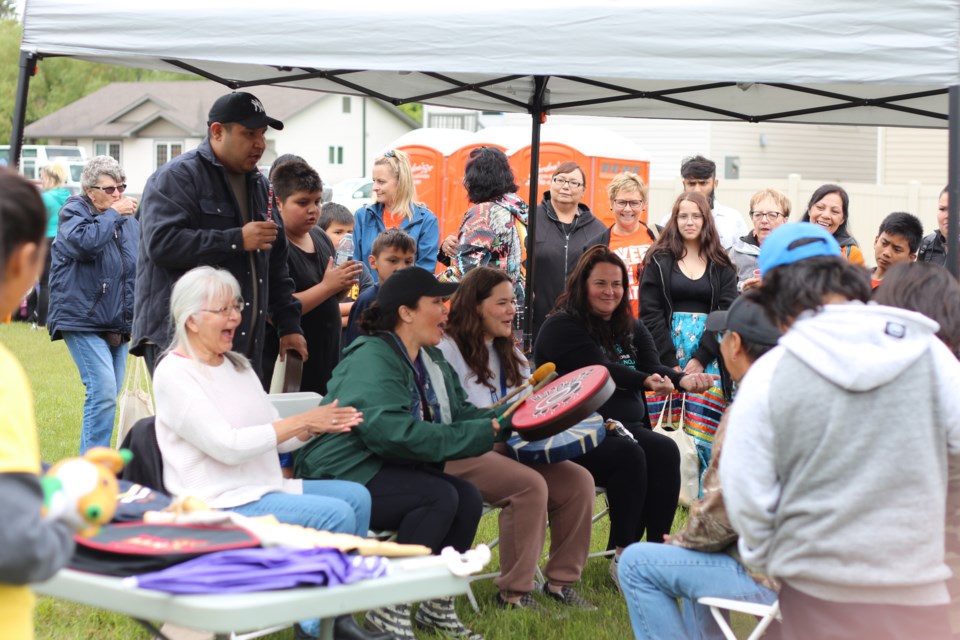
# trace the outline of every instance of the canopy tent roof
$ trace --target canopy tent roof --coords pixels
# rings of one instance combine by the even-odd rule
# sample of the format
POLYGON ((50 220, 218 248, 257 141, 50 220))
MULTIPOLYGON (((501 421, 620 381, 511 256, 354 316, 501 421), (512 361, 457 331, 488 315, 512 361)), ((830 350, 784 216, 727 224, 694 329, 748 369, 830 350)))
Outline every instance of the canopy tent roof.
POLYGON ((569 0, 488 0, 482 3, 378 0, 333 5, 302 0, 238 0, 198 3, 193 0, 119 4, 105 0, 26 0, 22 51, 162 70, 186 70, 235 87, 276 84, 328 92, 375 96, 396 104, 414 102, 499 111, 529 111, 539 95, 547 111, 615 116, 938 127, 947 126, 947 86, 960 84, 960 0, 915 0, 909 3, 879 3, 862 0, 837 0, 820 8, 789 0, 646 0, 631 2, 605 0, 587 5, 569 0))

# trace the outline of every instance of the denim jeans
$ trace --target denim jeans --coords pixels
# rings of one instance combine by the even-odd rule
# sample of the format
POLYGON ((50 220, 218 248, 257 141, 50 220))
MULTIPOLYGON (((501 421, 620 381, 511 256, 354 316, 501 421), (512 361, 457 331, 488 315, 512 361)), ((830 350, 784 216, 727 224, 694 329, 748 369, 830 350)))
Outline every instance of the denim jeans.
MULTIPOLYGON (((345 533, 366 537, 369 527, 371 508, 371 497, 365 486, 355 482, 335 480, 303 480, 303 494, 269 493, 257 501, 229 509, 235 512, 248 516, 274 515, 280 522, 340 533, 345 533)), ((311 619, 298 622, 302 629, 311 637, 319 637, 319 619, 311 619)))
POLYGON ((371 504, 370 494, 362 484, 337 480, 303 480, 303 494, 269 493, 256 501, 229 509, 247 516, 274 515, 280 522, 338 533, 346 533, 366 537, 369 527, 371 504))
POLYGON ((72 358, 76 364, 86 391, 83 412, 80 442, 80 456, 89 449, 98 446, 110 447, 110 442, 114 429, 118 395, 124 379, 129 342, 124 343, 117 347, 111 347, 98 332, 64 332, 62 334, 72 358))
POLYGON ((627 603, 635 638, 642 639, 682 638, 720 640, 724 637, 712 617, 708 608, 697 603, 698 597, 711 596, 771 605, 777 598, 777 594, 758 583, 749 576, 743 566, 724 552, 708 553, 686 549, 668 544, 636 543, 624 550, 619 562, 619 579, 627 603), (682 613, 677 604, 678 597, 682 603, 682 613))

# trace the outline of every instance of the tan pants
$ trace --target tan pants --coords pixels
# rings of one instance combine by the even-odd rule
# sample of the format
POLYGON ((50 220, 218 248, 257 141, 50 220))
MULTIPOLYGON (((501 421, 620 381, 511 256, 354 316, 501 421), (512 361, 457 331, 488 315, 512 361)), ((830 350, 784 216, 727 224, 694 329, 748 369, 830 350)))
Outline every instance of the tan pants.
POLYGON ((444 472, 469 481, 478 488, 485 502, 501 508, 499 519, 501 575, 493 581, 502 592, 527 593, 533 591, 535 570, 544 546, 548 515, 551 535, 549 559, 544 572, 547 579, 552 585, 567 586, 579 579, 589 551, 591 520, 595 495, 593 477, 584 467, 568 461, 552 464, 522 464, 505 455, 506 446, 499 442, 493 451, 477 457, 446 462, 444 472))

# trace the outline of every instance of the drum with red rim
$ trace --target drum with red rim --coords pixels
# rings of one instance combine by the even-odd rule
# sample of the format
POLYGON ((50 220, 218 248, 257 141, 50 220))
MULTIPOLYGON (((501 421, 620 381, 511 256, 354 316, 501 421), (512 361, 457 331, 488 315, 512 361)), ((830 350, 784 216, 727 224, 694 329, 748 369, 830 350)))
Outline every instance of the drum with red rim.
POLYGON ((598 365, 593 365, 576 370, 557 379, 526 399, 512 416, 512 424, 517 436, 528 441, 539 440, 553 436, 575 425, 592 414, 609 399, 615 390, 615 386, 606 367, 598 365))
POLYGON ((526 441, 514 432, 506 441, 509 455, 520 462, 528 464, 543 464, 560 462, 578 457, 596 448, 605 438, 607 432, 604 419, 597 413, 593 413, 585 419, 553 436, 533 441, 526 441))

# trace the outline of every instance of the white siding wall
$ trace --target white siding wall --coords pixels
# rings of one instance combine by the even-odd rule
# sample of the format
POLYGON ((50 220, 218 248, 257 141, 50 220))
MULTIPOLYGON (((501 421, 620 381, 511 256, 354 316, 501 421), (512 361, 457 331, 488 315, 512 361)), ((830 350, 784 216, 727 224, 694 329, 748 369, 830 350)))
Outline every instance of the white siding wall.
POLYGON ((880 180, 882 184, 901 184, 916 180, 926 183, 933 182, 945 186, 947 179, 948 134, 946 130, 936 129, 882 128, 879 133, 879 142, 882 161, 880 180))
POLYGON ((812 180, 827 182, 873 182, 876 178, 876 128, 774 123, 758 123, 712 122, 710 146, 708 157, 718 164, 718 178, 724 179, 725 156, 735 156, 740 158, 740 179, 784 179, 791 173, 799 173, 812 180))
MULTIPOLYGON (((369 174, 370 166, 364 167, 361 143, 363 139, 363 114, 361 98, 351 97, 350 113, 343 113, 342 96, 334 95, 319 101, 309 108, 287 120, 283 131, 268 133, 268 137, 274 138, 276 155, 291 153, 302 156, 319 172, 325 183, 332 184, 344 179, 369 174), (329 163, 329 146, 343 147, 343 165, 329 163)), ((376 152, 411 128, 375 101, 367 99, 366 130, 366 164, 370 165, 376 152)), ((275 157, 269 159, 265 158, 265 165, 272 161, 275 157)))

